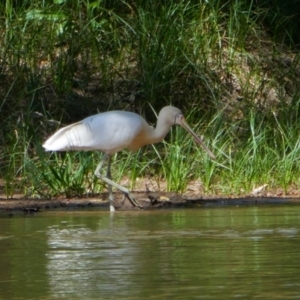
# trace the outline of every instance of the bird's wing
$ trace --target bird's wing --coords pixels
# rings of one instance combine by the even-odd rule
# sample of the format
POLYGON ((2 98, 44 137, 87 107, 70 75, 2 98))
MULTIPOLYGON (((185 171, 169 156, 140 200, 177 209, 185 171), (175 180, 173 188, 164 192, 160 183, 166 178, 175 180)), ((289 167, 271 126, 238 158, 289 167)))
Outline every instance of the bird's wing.
POLYGON ((100 150, 112 154, 128 147, 133 139, 140 131, 144 120, 139 116, 133 113, 121 111, 113 111, 111 112, 103 113, 89 117, 81 121, 65 127, 59 130, 44 143, 43 147, 48 151, 86 150, 100 150))
POLYGON ((76 150, 80 150, 84 146, 86 141, 92 136, 88 127, 88 126, 81 121, 62 128, 60 129, 47 140, 43 145, 46 151, 59 151, 76 150))
POLYGON ((138 115, 130 112, 120 111, 113 111, 102 114, 101 118, 87 118, 86 121, 91 130, 93 136, 91 140, 89 146, 95 149, 99 149, 105 152, 112 154, 117 152, 128 147, 131 143, 134 138, 139 134, 143 125, 144 120, 138 115))

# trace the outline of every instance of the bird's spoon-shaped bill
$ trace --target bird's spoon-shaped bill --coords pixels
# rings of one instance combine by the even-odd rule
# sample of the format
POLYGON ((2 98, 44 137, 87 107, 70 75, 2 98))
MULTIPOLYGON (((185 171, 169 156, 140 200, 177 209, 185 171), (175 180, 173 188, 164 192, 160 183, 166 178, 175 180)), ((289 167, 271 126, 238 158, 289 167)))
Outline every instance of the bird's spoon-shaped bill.
POLYGON ((196 134, 190 127, 183 116, 181 115, 177 122, 175 122, 181 126, 192 135, 197 143, 201 145, 203 149, 207 152, 211 159, 212 158, 214 160, 216 159, 215 155, 212 153, 204 143, 202 139, 196 135, 196 134))

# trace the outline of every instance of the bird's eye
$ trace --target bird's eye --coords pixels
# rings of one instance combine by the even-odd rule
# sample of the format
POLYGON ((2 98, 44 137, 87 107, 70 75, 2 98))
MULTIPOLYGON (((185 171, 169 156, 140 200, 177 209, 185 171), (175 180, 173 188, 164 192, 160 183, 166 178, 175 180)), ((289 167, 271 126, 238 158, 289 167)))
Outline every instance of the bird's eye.
POLYGON ((181 119, 182 118, 182 114, 180 113, 179 113, 175 115, 174 124, 175 124, 179 123, 177 121, 177 119, 181 119))

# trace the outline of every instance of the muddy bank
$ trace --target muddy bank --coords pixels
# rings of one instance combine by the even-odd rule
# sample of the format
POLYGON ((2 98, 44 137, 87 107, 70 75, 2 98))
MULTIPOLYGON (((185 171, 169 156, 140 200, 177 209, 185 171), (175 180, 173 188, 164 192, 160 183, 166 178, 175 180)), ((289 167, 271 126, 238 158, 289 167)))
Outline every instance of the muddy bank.
MULTIPOLYGON (((300 197, 241 197, 237 198, 229 197, 204 196, 200 195, 192 198, 182 196, 175 193, 134 193, 134 195, 144 210, 154 209, 179 208, 187 208, 224 205, 251 205, 274 204, 300 204, 300 197)), ((75 198, 69 199, 65 198, 51 199, 28 199, 16 198, 10 199, 0 198, 0 211, 4 212, 21 211, 25 213, 39 212, 39 211, 55 209, 78 209, 97 208, 105 210, 109 210, 109 204, 107 200, 108 194, 104 193, 97 197, 81 198, 75 198)), ((141 210, 133 206, 127 199, 123 200, 123 194, 115 193, 115 202, 116 210, 141 210)))

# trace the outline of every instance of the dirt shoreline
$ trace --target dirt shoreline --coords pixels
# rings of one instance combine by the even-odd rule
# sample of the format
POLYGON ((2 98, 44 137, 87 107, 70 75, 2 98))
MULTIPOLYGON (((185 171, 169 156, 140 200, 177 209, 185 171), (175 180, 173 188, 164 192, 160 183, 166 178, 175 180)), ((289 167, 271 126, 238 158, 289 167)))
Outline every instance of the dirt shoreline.
MULTIPOLYGON (((194 195, 190 198, 174 193, 152 193, 148 194, 144 193, 134 193, 134 195, 141 206, 146 210, 153 209, 198 207, 201 206, 236 205, 236 206, 245 205, 276 204, 300 204, 300 197, 256 196, 229 197, 194 195)), ((68 198, 44 199, 25 199, 21 197, 7 199, 0 196, 0 211, 4 212, 21 211, 25 213, 40 212, 38 211, 57 209, 79 209, 96 208, 105 210, 109 210, 109 204, 107 200, 107 194, 103 193, 96 197, 76 198, 66 199, 68 198)), ((126 199, 123 202, 123 194, 115 193, 115 202, 116 210, 141 210, 132 206, 130 202, 126 199)))

